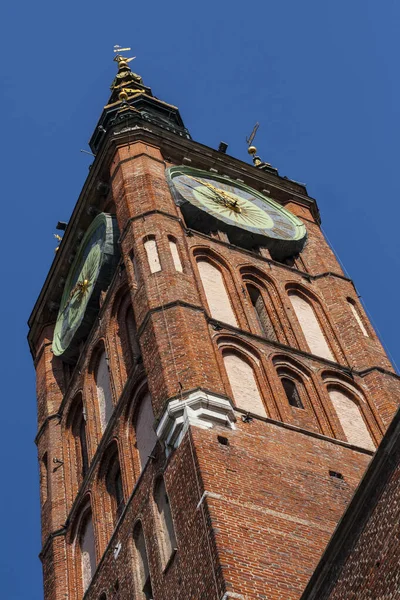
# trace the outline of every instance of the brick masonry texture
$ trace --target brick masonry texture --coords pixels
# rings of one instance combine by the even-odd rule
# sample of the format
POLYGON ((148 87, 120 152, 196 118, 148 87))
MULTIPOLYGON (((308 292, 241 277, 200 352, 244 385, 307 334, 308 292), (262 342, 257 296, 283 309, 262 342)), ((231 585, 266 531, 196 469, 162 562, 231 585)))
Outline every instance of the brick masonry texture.
MULTIPOLYGON (((244 599, 298 600, 373 454, 348 442, 328 395, 328 386, 339 386, 356 394, 362 416, 375 445, 379 443, 400 402, 400 383, 359 302, 352 282, 345 278, 308 205, 295 197, 291 184, 276 178, 276 198, 306 223, 309 238, 304 250, 291 266, 273 261, 267 252, 250 252, 231 246, 224 235, 210 235, 188 230, 170 193, 165 174, 166 167, 180 162, 170 157, 170 151, 141 140, 117 146, 107 165, 110 191, 97 208, 115 211, 119 223, 122 259, 107 293, 102 296, 100 313, 73 369, 50 352, 55 319, 45 322, 33 341, 37 374, 38 430, 37 441, 39 461, 48 453, 48 495, 42 506, 42 553, 45 600, 79 600, 83 597, 77 536, 82 513, 90 503, 95 531, 97 569, 84 599, 98 600, 102 594, 123 600, 144 598, 137 589, 135 552, 132 534, 136 521, 142 520, 155 600, 221 600, 227 592, 244 599), (135 435, 135 416, 146 386, 151 395, 156 424, 172 399, 184 398, 198 388, 234 402, 222 356, 225 351, 245 352, 254 359, 256 377, 267 416, 241 420, 247 410, 235 406, 236 429, 189 427, 179 447, 167 456, 159 442, 144 470, 140 472, 135 435), (210 315, 196 260, 203 257, 221 270, 238 327, 217 321, 210 315), (157 476, 163 473, 177 537, 177 550, 163 571, 156 525, 153 489, 157 476), (295 291, 311 302, 334 358, 333 362, 311 354, 287 292, 295 291), (96 398, 94 370, 97 355, 104 348, 108 357, 114 412, 102 436, 96 398), (111 498, 104 477, 108 455, 117 444, 126 506, 115 527, 111 498), (72 410, 81 400, 85 409, 89 468, 84 478, 78 473, 75 443, 70 424, 72 410), (261 336, 259 326, 244 284, 258 280, 278 339, 274 342, 261 336), (142 359, 128 358, 118 316, 122 306, 133 308, 142 359), (288 404, 278 373, 291 371, 303 381, 304 411, 288 404), (151 273, 144 243, 151 235, 155 240, 162 270, 151 273), (369 335, 365 337, 346 300, 352 298, 369 335), (176 271, 169 239, 176 241, 183 272, 176 271), (343 474, 343 479, 333 478, 329 471, 343 474), (219 442, 218 435, 228 439, 227 446, 219 442)), ((205 168, 199 153, 195 167, 205 168)))

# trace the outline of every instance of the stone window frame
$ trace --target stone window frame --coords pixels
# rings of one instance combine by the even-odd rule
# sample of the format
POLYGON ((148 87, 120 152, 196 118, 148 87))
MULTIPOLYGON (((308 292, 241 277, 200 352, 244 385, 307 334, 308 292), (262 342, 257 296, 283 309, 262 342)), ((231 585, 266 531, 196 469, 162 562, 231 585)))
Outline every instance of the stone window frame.
POLYGON ((40 498, 41 506, 44 506, 46 504, 47 500, 50 496, 50 488, 49 465, 48 460, 49 460, 47 451, 45 451, 40 459, 40 498))
POLYGON ((149 586, 152 591, 153 586, 152 583, 153 578, 151 572, 149 557, 149 550, 147 538, 142 518, 140 517, 135 520, 132 530, 132 539, 133 573, 137 600, 146 600, 153 597, 153 593, 149 596, 149 586), (135 540, 135 532, 140 529, 143 537, 146 562, 147 563, 148 577, 144 580, 145 573, 139 573, 140 569, 139 563, 138 550, 135 540), (146 586, 147 588, 147 593, 143 591, 146 586))
POLYGON ((105 432, 112 414, 112 412, 103 431, 101 420, 96 377, 96 372, 101 356, 104 351, 108 367, 109 382, 111 394, 111 401, 114 412, 116 405, 116 399, 117 393, 115 389, 114 379, 112 371, 110 367, 110 351, 105 337, 101 337, 96 343, 93 349, 88 362, 87 379, 85 382, 85 388, 88 392, 93 410, 95 425, 97 436, 97 442, 99 443, 105 432))
POLYGON ((151 394, 148 385, 147 378, 143 375, 137 382, 131 395, 131 399, 127 404, 124 415, 124 427, 126 434, 127 443, 131 449, 131 463, 133 466, 133 471, 134 485, 138 481, 143 471, 141 464, 137 447, 136 434, 136 428, 137 418, 139 413, 142 400, 148 393, 151 400, 151 394))
MULTIPOLYGON (((263 298, 264 304, 275 332, 276 341, 285 345, 294 346, 295 340, 292 328, 284 307, 284 303, 278 290, 276 282, 268 275, 258 268, 249 265, 240 268, 239 272, 243 286, 251 285, 258 288, 263 298)), ((250 330, 260 336, 257 323, 254 323, 254 318, 250 318, 250 330)), ((252 304, 246 294, 246 304, 252 304)))
POLYGON ((153 509, 157 532, 157 539, 161 562, 161 567, 163 571, 166 571, 173 559, 177 550, 177 539, 175 522, 173 512, 171 508, 170 499, 163 474, 159 473, 154 479, 152 496, 153 500, 153 509), (167 500, 170 518, 172 525, 172 529, 171 550, 168 552, 166 541, 166 536, 170 537, 167 524, 163 524, 158 507, 158 502, 156 497, 160 484, 162 482, 167 500))
POLYGON ((340 344, 337 336, 326 311, 323 305, 323 300, 316 295, 315 290, 311 291, 303 285, 289 281, 285 286, 288 301, 290 302, 290 319, 298 342, 299 348, 316 357, 325 360, 331 360, 335 362, 348 364, 344 352, 340 344), (329 359, 313 354, 309 346, 290 299, 291 294, 299 296, 311 306, 329 349, 330 349, 333 358, 329 359))
POLYGON ((382 424, 376 409, 369 403, 363 390, 352 380, 350 381, 345 375, 326 370, 321 373, 321 378, 325 388, 329 403, 333 430, 335 438, 349 443, 339 418, 329 396, 329 391, 336 389, 351 399, 358 407, 361 416, 376 448, 377 448, 383 435, 385 429, 382 424))
POLYGON ((65 427, 63 438, 65 447, 64 456, 68 457, 68 461, 64 461, 65 467, 65 478, 69 485, 71 491, 72 497, 75 497, 90 467, 90 458, 89 443, 90 437, 87 425, 87 412, 84 401, 83 391, 81 390, 76 392, 71 401, 66 414, 65 427), (82 423, 84 423, 85 447, 82 444, 82 423))
POLYGON ((121 392, 129 376, 137 365, 141 360, 141 352, 138 340, 137 329, 132 300, 128 286, 125 283, 118 291, 115 296, 112 307, 111 316, 112 322, 110 330, 113 340, 114 353, 113 351, 114 362, 112 370, 114 375, 116 369, 119 375, 120 392, 121 392), (127 320, 130 312, 132 322, 131 335, 129 333, 129 329, 127 325, 127 320), (131 336, 136 336, 136 344, 131 342, 131 336))
POLYGON ((245 409, 236 405, 231 386, 225 366, 223 355, 231 352, 237 355, 248 363, 253 370, 260 397, 264 406, 267 418, 271 416, 271 407, 270 403, 273 402, 273 393, 266 372, 262 357, 258 349, 254 346, 233 335, 224 333, 216 337, 216 343, 219 351, 218 353, 220 361, 220 370, 224 385, 227 394, 232 400, 234 408, 245 411, 245 409))
POLYGON ((95 524, 95 520, 92 507, 92 502, 91 493, 87 492, 81 502, 72 519, 72 526, 67 540, 71 555, 75 584, 73 589, 78 597, 83 597, 85 593, 89 588, 94 576, 99 560, 99 554, 95 524), (92 521, 94 540, 95 555, 94 557, 95 567, 92 573, 91 580, 86 590, 84 588, 82 558, 81 541, 83 530, 87 522, 89 515, 92 521))
POLYGON ((236 325, 230 325, 237 328, 242 328, 244 324, 243 321, 244 315, 239 314, 238 308, 241 307, 241 300, 235 282, 235 274, 233 269, 231 269, 226 260, 215 251, 203 246, 198 246, 192 249, 192 255, 194 260, 196 279, 200 296, 204 307, 206 307, 207 313, 211 318, 215 318, 211 313, 209 305, 198 266, 198 261, 204 261, 208 262, 221 273, 223 282, 232 311, 236 321, 236 325))
POLYGON ((369 324, 365 318, 363 313, 360 309, 360 303, 355 300, 348 295, 346 298, 347 303, 350 305, 350 309, 352 314, 352 318, 356 321, 358 329, 362 332, 363 336, 371 339, 373 336, 369 324))
POLYGON ((182 258, 182 253, 180 247, 180 243, 177 238, 173 235, 168 234, 167 236, 168 244, 171 256, 172 262, 173 263, 175 272, 184 274, 185 272, 184 264, 182 258), (171 243, 175 245, 178 259, 180 268, 181 269, 177 268, 177 264, 176 264, 173 252, 171 248, 171 243))
POLYGON ((115 437, 110 441, 103 453, 98 472, 97 481, 100 495, 103 499, 103 513, 106 515, 112 515, 112 522, 109 523, 109 538, 116 526, 126 505, 126 501, 127 495, 125 487, 125 479, 123 471, 123 465, 121 459, 121 454, 119 444, 119 440, 115 437), (119 470, 121 481, 122 500, 118 503, 118 491, 115 486, 115 475, 119 470))
POLYGON ((163 264, 161 259, 161 255, 159 250, 160 244, 157 238, 159 238, 154 233, 151 233, 144 235, 141 241, 143 246, 146 263, 146 269, 150 275, 155 275, 163 271, 163 264), (155 262, 155 267, 157 268, 152 269, 151 256, 151 251, 146 246, 147 242, 154 242, 155 257, 158 259, 155 262))

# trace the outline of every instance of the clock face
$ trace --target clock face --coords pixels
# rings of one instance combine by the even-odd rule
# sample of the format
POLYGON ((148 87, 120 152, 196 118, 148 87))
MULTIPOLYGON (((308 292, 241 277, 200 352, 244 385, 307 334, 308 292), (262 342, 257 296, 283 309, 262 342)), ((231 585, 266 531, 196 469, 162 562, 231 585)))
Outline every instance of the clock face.
POLYGON ((89 333, 98 312, 100 292, 107 289, 113 275, 118 259, 118 251, 117 244, 118 230, 115 217, 101 213, 94 219, 85 235, 69 272, 65 286, 56 323, 52 348, 55 355, 60 356, 66 361, 73 361, 77 355, 79 342, 89 333))
POLYGON ((304 224, 295 216, 273 200, 242 184, 221 176, 214 176, 207 172, 183 167, 174 167, 168 170, 168 176, 176 203, 181 207, 189 226, 199 228, 203 224, 205 229, 221 229, 227 232, 232 242, 249 248, 259 245, 264 245, 273 249, 279 255, 290 255, 301 250, 306 239, 306 230, 304 224))

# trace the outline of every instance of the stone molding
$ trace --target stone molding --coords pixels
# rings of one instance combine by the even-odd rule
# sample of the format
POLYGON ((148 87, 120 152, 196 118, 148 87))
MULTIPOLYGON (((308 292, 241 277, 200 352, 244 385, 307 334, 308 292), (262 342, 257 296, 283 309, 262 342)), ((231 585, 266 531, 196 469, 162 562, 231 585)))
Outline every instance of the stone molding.
POLYGON ((205 429, 209 429, 216 425, 224 426, 234 430, 236 418, 233 407, 231 403, 228 399, 208 393, 202 390, 196 390, 184 398, 171 400, 161 418, 156 431, 158 438, 165 444, 167 448, 174 448, 178 447, 184 435, 190 426, 195 426, 205 429))

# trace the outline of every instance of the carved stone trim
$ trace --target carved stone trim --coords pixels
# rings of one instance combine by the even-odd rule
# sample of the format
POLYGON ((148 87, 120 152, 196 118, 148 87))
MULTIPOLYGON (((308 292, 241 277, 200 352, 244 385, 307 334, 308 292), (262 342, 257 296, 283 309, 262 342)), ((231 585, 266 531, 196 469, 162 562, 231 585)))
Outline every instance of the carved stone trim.
POLYGON ((216 425, 235 429, 234 423, 236 419, 233 408, 229 400, 212 394, 207 393, 201 390, 197 390, 182 400, 180 399, 171 400, 161 418, 156 432, 159 439, 165 444, 167 448, 177 448, 190 425, 205 429, 209 429, 216 425))

